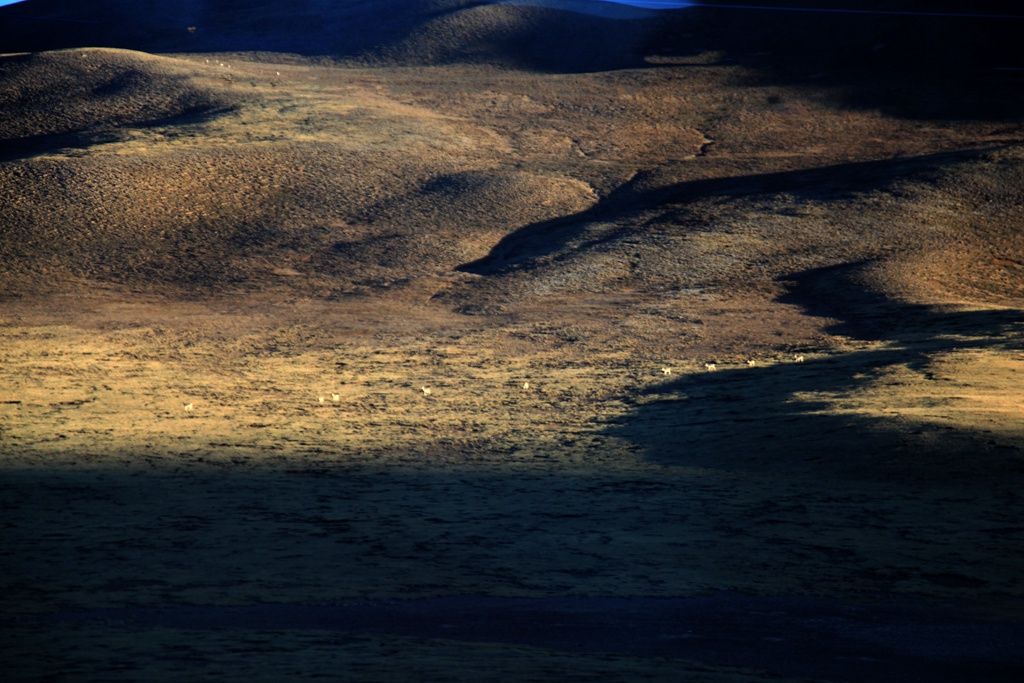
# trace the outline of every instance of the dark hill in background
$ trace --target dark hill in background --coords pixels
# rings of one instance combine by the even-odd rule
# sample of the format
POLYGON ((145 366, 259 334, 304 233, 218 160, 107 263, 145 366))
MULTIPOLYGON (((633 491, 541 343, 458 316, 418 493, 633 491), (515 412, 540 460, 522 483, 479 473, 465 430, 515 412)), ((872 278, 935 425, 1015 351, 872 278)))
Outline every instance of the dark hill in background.
POLYGON ((0 52, 33 51, 85 46, 125 48, 150 52, 208 52, 261 51, 418 64, 478 61, 553 70, 594 70, 638 65, 666 16, 643 12, 612 12, 616 16, 638 17, 633 19, 611 18, 534 6, 517 6, 468 0, 300 0, 285 3, 262 0, 185 0, 181 2, 106 0, 84 3, 61 0, 33 0, 0 10, 0 52))
POLYGON ((1024 88, 1024 19, 988 18, 982 15, 1024 15, 1024 11, 1009 3, 954 0, 927 2, 914 0, 875 2, 859 0, 832 3, 819 0, 796 0, 792 2, 755 2, 742 4, 799 8, 844 8, 878 13, 847 13, 738 9, 728 9, 729 2, 715 2, 722 8, 693 10, 677 40, 666 43, 663 52, 715 50, 722 53, 723 59, 752 67, 760 82, 803 83, 814 86, 845 89, 848 101, 855 106, 887 109, 891 113, 918 118, 1013 118, 1022 112, 1021 92, 1024 88), (935 16, 943 13, 980 16, 935 16))
MULTIPOLYGON (((552 72, 597 71, 679 61, 697 54, 718 52, 721 61, 749 65, 758 82, 794 82, 844 89, 851 105, 883 108, 898 114, 922 118, 1008 118, 1022 111, 1024 61, 1018 37, 1024 33, 1024 20, 867 13, 861 14, 751 9, 769 3, 745 2, 743 10, 720 3, 659 13, 625 9, 615 4, 588 3, 606 9, 603 16, 559 9, 586 6, 585 0, 524 0, 518 5, 467 0, 299 0, 285 3, 266 0, 182 0, 174 3, 151 0, 31 0, 0 9, 0 52, 31 52, 72 47, 115 47, 158 53, 260 51, 397 64, 487 63, 552 72)), ((998 14, 1013 13, 1006 3, 898 0, 874 3, 852 0, 842 8, 888 12, 998 14)), ((834 8, 830 2, 795 0, 781 4, 797 9, 834 8)))

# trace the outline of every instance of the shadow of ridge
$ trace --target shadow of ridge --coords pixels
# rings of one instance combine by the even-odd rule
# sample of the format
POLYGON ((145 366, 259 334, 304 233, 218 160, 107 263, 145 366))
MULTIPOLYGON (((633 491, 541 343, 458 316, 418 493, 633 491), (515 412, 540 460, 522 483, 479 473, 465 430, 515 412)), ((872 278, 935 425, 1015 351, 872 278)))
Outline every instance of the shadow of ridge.
POLYGON ((956 428, 941 411, 953 399, 932 371, 935 357, 944 353, 976 350, 1019 351, 1024 349, 1024 311, 1010 309, 954 310, 898 302, 856 280, 870 261, 811 270, 788 278, 795 285, 777 301, 803 305, 810 314, 839 319, 828 331, 869 340, 892 342, 886 347, 833 355, 805 362, 725 369, 684 378, 654 387, 649 394, 667 397, 643 406, 612 432, 643 447, 652 460, 665 464, 796 473, 824 476, 948 484, 975 479, 1016 481, 1024 485, 1024 425, 1015 430, 990 434, 987 416, 978 415, 978 428, 956 428), (916 400, 918 411, 904 416, 877 398, 878 405, 844 408, 844 398, 869 387, 893 386, 892 395, 897 400, 905 393, 899 380, 888 379, 897 370, 911 371, 928 383, 916 400), (940 417, 929 421, 914 417, 924 408, 940 417))
POLYGON ((873 682, 925 676, 929 681, 1000 680, 1004 674, 1024 670, 1024 653, 1015 646, 1024 635, 1024 624, 986 621, 955 608, 889 597, 855 603, 808 597, 759 596, 719 591, 709 595, 661 599, 644 597, 616 598, 597 596, 528 598, 458 595, 412 600, 331 601, 327 604, 273 604, 226 607, 214 605, 151 607, 66 612, 41 621, 47 625, 72 625, 81 629, 112 623, 131 629, 217 629, 325 631, 351 635, 370 633, 417 638, 510 644, 569 652, 680 659, 832 680, 873 682), (821 623, 835 624, 828 638, 822 638, 821 623), (930 635, 927 649, 919 645, 922 631, 930 635), (880 628, 889 632, 885 639, 874 635, 880 628), (813 654, 808 652, 807 642, 814 642, 813 654), (684 627, 687 637, 676 635, 684 627))
MULTIPOLYGON (((920 349, 932 344, 939 348, 950 343, 937 338, 944 335, 962 335, 988 339, 989 343, 998 343, 993 340, 1014 326, 1024 325, 1024 310, 997 308, 981 310, 964 310, 951 306, 912 304, 895 299, 878 283, 872 281, 871 270, 881 262, 875 259, 812 269, 779 278, 786 286, 787 291, 775 300, 780 303, 800 306, 809 315, 837 321, 825 328, 828 333, 869 341, 914 341, 920 349)), ((1015 343, 1006 342, 1011 349, 1015 343)))
MULTIPOLYGON (((911 411, 904 417, 897 407, 881 404, 864 408, 843 399, 872 384, 887 384, 889 370, 903 367, 930 378, 931 355, 942 347, 937 343, 925 351, 901 348, 858 352, 835 357, 764 367, 726 369, 676 380, 655 387, 630 416, 607 432, 642 447, 648 459, 666 466, 700 467, 733 472, 759 472, 778 477, 804 477, 817 481, 871 482, 933 487, 954 486, 971 481, 1010 482, 1024 486, 1024 429, 993 434, 979 424, 978 429, 963 430, 942 419, 921 421, 911 411)), ((924 397, 931 413, 940 413, 946 402, 942 397, 924 397)), ((958 343, 955 349, 986 348, 989 343, 979 342, 972 345, 958 343)))
MULTIPOLYGON (((94 628, 138 635, 139 629, 185 629, 193 641, 197 629, 310 630, 513 643, 570 651, 614 652, 748 666, 827 680, 900 681, 927 671, 929 680, 977 680, 1021 663, 1019 609, 1009 626, 972 614, 974 591, 987 598, 984 566, 1012 563, 1014 554, 992 540, 1013 539, 1013 529, 988 529, 962 573, 933 568, 914 541, 896 559, 902 571, 916 571, 950 591, 918 598, 881 588, 893 580, 880 577, 878 594, 864 595, 840 586, 865 572, 864 565, 890 567, 892 545, 909 523, 940 530, 982 507, 993 516, 986 524, 1017 524, 1020 505, 999 506, 998 492, 940 500, 943 512, 938 521, 910 497, 834 486, 829 481, 814 489, 780 486, 780 480, 765 476, 757 487, 671 471, 623 472, 517 470, 474 473, 470 468, 364 466, 311 462, 312 450, 298 450, 274 464, 226 459, 221 466, 204 465, 187 453, 154 465, 152 452, 142 448, 125 467, 82 464, 78 470, 40 467, 3 471, 0 488, 5 505, 0 572, 4 606, 32 604, 32 612, 5 608, 0 627, 69 627, 77 639, 94 628), (719 553, 767 586, 771 571, 793 571, 794 553, 817 552, 841 581, 818 584, 817 598, 743 594, 733 589, 693 598, 694 583, 679 581, 676 593, 634 591, 653 575, 671 579, 687 556, 719 553), (827 508, 845 496, 873 521, 871 525, 827 508), (850 546, 830 547, 816 533, 832 534, 831 523, 849 528, 850 546), (603 575, 605 591, 588 590, 586 580, 603 575)), ((706 580, 729 584, 714 566, 706 580)), ((1002 604, 1020 605, 1018 593, 1002 604)))
POLYGON ((85 155, 91 147, 122 141, 126 137, 121 131, 169 126, 183 126, 201 124, 211 121, 217 117, 237 110, 236 106, 213 105, 196 105, 174 114, 153 119, 134 121, 120 125, 100 124, 64 132, 34 135, 17 138, 0 139, 0 162, 13 161, 64 150, 73 150, 78 154, 85 155))
POLYGON ((456 267, 456 271, 482 275, 494 275, 511 268, 527 266, 530 261, 557 254, 582 233, 588 223, 621 219, 633 212, 656 210, 664 205, 681 206, 710 197, 740 198, 784 192, 806 199, 824 201, 842 198, 856 192, 870 192, 902 180, 927 180, 928 175, 949 164, 975 159, 1009 146, 999 145, 948 152, 873 161, 847 163, 818 168, 689 181, 651 189, 642 189, 652 173, 641 172, 584 211, 523 226, 504 237, 482 258, 456 267))
MULTIPOLYGON (((1005 597, 986 582, 986 567, 1015 568, 1011 544, 1024 498, 1003 501, 1001 486, 984 487, 985 495, 940 496, 924 506, 911 495, 828 482, 795 486, 778 477, 721 477, 674 468, 626 469, 563 466, 548 470, 523 461, 490 469, 444 465, 415 453, 399 465, 351 460, 311 443, 292 442, 286 446, 232 455, 229 444, 175 455, 141 447, 121 463, 83 457, 72 467, 54 466, 52 457, 20 470, 8 464, 0 474, 0 500, 5 501, 0 576, 5 615, 47 612, 79 635, 86 629, 184 628, 228 628, 375 632, 410 629, 415 636, 472 640, 478 636, 555 648, 590 647, 723 663, 740 660, 793 672, 791 661, 810 666, 830 680, 879 681, 879 659, 864 660, 855 678, 839 657, 805 658, 807 644, 821 641, 821 619, 845 619, 840 628, 855 641, 878 630, 859 631, 855 623, 884 628, 908 624, 908 611, 848 608, 863 596, 848 586, 874 571, 869 584, 880 593, 895 593, 891 565, 938 588, 908 601, 926 626, 950 611, 935 606, 935 598, 971 609, 992 601, 1019 606, 1019 592, 1005 597), (972 539, 967 558, 936 562, 917 538, 894 560, 891 548, 918 525, 950 555, 944 531, 980 514, 991 527, 972 539), (788 598, 743 597, 738 592, 793 594, 792 584, 772 577, 800 570, 809 579, 801 591, 827 596, 819 601, 788 598), (734 591, 713 599, 679 599, 709 586, 734 591), (650 638, 623 637, 626 616, 646 632, 650 638), (460 595, 534 597, 460 603, 460 595), (835 541, 837 525, 854 540, 835 541), (695 608, 693 627, 684 616, 688 606, 695 608), (721 558, 728 571, 702 558, 721 558), (635 596, 662 596, 665 600, 634 600, 635 596), (685 637, 692 627, 707 637, 685 637), (781 630, 795 637, 775 642, 781 630), (694 571, 687 560, 705 564, 694 571)), ((941 654, 908 647, 900 656, 911 669, 926 664, 940 673, 954 651, 973 661, 975 641, 941 654)), ((1000 648, 981 663, 1007 660, 1000 648)), ((860 645, 876 653, 892 643, 860 645)), ((844 650, 849 642, 836 636, 831 644, 844 650)), ((904 670, 890 680, 907 680, 904 670)))
MULTIPOLYGON (((844 411, 844 398, 870 386, 900 383, 886 379, 896 370, 911 371, 929 385, 918 399, 938 413, 949 400, 932 372, 935 357, 945 352, 979 350, 1018 351, 1024 348, 1024 311, 1013 309, 962 310, 900 302, 871 287, 863 275, 871 260, 809 270, 786 277, 792 288, 777 301, 804 306, 809 314, 838 319, 828 332, 866 340, 891 342, 889 346, 764 367, 730 369, 688 377, 652 388, 649 394, 667 396, 640 407, 631 419, 613 432, 643 446, 651 459, 665 464, 783 471, 873 479, 894 477, 905 480, 954 483, 962 479, 1003 477, 1024 482, 1024 427, 993 436, 984 428, 959 430, 946 421, 922 421, 881 404, 844 411)), ((893 397, 913 395, 894 387, 893 397)))
POLYGON ((1024 15, 1004 2, 921 2, 896 0, 884 3, 885 10, 906 11, 903 15, 879 13, 879 4, 855 0, 839 4, 840 10, 812 11, 829 3, 734 2, 730 0, 711 0, 685 12, 676 32, 686 38, 665 37, 662 55, 685 54, 694 47, 723 53, 727 61, 747 67, 749 85, 826 89, 845 106, 879 109, 889 114, 914 119, 1016 119, 1024 110, 1024 96, 1020 41, 1024 20, 975 16, 923 16, 927 12, 948 12, 954 15, 1024 15), (792 4, 818 5, 810 11, 792 11, 792 4))

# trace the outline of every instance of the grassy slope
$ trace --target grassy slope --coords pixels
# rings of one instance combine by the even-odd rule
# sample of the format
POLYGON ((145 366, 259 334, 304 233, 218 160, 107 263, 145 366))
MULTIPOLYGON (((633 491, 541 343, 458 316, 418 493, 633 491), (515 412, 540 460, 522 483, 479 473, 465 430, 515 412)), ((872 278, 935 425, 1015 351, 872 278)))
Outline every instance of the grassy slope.
MULTIPOLYGON (((341 69, 210 54, 174 58, 105 50, 74 50, 0 61, 5 101, 22 103, 0 123, 9 152, 0 167, 4 303, 0 407, 5 515, 5 609, 17 612, 131 604, 288 602, 461 593, 508 595, 689 595, 717 589, 854 598, 881 592, 950 601, 1013 617, 1020 603, 1021 281, 1019 124, 981 120, 915 121, 843 106, 844 91, 752 83, 741 67, 678 66, 589 74, 541 74, 468 66, 341 69), (69 95, 40 107, 38 83, 69 95)), ((443 644, 433 643, 401 666, 447 668, 443 644)), ((97 656, 89 633, 76 660, 103 667, 138 643, 97 656)), ((654 663, 624 663, 624 681, 654 663)), ((340 661, 359 660, 359 642, 340 661)))

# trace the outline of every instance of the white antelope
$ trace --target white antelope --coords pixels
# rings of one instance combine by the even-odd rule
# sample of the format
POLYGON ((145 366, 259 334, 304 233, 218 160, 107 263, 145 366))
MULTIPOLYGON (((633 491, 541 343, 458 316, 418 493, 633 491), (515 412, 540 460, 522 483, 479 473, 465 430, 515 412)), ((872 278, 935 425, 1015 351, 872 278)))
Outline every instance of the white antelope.
POLYGON ((340 401, 340 394, 336 393, 332 393, 331 395, 332 401, 336 403, 340 401))
POLYGON ((662 366, 661 371, 665 376, 669 376, 672 374, 672 370, 667 367, 663 367, 662 366))
POLYGON ((424 396, 430 396, 431 394, 431 389, 428 387, 423 386, 422 388, 421 386, 421 390, 424 396))
POLYGON ((184 406, 184 408, 185 412, 190 413, 192 413, 194 409, 193 403, 189 403, 184 406))
POLYGON ((325 402, 325 398, 323 396, 319 396, 318 398, 318 402, 321 404, 323 404, 325 402))
POLYGON ((756 361, 753 359, 751 359, 747 361, 747 365, 750 367, 754 367, 756 365, 756 361))
POLYGON ((793 358, 795 362, 800 363, 804 362, 804 356, 802 355, 797 355, 793 358))
POLYGON ((705 369, 708 371, 713 371, 717 370, 717 367, 715 363, 712 363, 708 362, 710 363, 705 363, 705 369))
POLYGON ((525 383, 524 381, 522 388, 525 390, 529 390, 530 386, 530 384, 527 380, 525 383))

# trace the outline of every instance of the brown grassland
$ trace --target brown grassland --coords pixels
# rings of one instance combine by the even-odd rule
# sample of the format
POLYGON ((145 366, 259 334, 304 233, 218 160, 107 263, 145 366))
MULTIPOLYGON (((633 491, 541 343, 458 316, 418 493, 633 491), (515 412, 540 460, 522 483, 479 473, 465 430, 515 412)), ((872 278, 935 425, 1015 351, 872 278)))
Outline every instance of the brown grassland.
POLYGON ((1019 118, 920 118, 850 103, 843 88, 766 80, 714 53, 654 55, 641 67, 560 74, 477 63, 415 65, 336 62, 262 53, 146 53, 105 47, 0 56, 0 546, 0 601, 7 618, 6 668, 27 680, 156 680, 194 673, 215 680, 277 680, 347 671, 342 680, 776 680, 774 671, 680 660, 370 632, 344 637, 314 629, 214 630, 198 640, 176 627, 132 631, 110 621, 71 625, 45 621, 56 614, 131 607, 335 604, 444 596, 666 598, 734 593, 859 603, 898 598, 961 608, 975 619, 1020 623, 1024 601, 1024 133, 1019 118))

